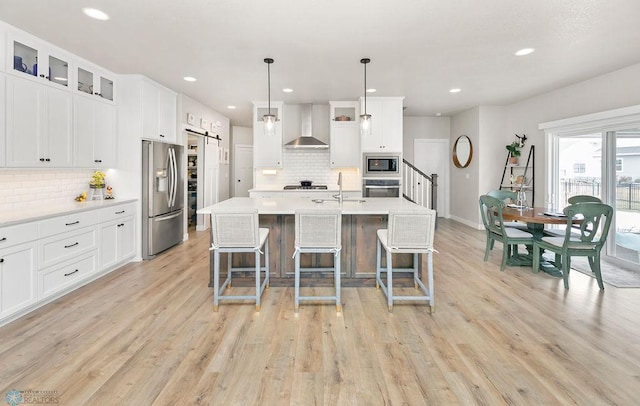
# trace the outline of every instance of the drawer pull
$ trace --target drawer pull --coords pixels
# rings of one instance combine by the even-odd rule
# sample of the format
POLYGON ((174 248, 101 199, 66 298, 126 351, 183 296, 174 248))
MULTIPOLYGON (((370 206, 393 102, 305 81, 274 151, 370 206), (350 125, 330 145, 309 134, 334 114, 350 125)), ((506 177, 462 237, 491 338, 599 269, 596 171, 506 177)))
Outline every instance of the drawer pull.
POLYGON ((69 276, 78 272, 80 271, 77 268, 75 271, 68 273, 64 274, 65 278, 67 276, 69 276))
POLYGON ((0 263, 3 263, 4 262, 4 258, 0 258, 0 263))
POLYGON ((118 211, 114 213, 116 214, 121 214, 125 213, 125 210, 121 210, 123 211, 118 211))
POLYGON ((124 226, 124 223, 120 223, 122 224, 118 224, 117 227, 121 227, 124 226))
POLYGON ((69 245, 65 245, 64 248, 69 248, 79 245, 79 242, 75 242, 74 244, 69 245))
POLYGON ((74 221, 76 222, 66 223, 64 224, 67 226, 69 226, 79 224, 79 221, 74 221))
POLYGON ((7 240, 7 238, 6 237, 2 237, 1 239, 0 237, 0 242, 3 242, 7 240))

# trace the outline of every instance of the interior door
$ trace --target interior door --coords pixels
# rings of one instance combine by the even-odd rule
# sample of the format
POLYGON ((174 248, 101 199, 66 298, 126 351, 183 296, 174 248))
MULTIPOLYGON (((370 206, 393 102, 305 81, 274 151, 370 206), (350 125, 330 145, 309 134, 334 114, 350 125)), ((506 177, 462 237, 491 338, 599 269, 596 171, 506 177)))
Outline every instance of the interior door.
POLYGON ((250 145, 243 145, 237 144, 234 149, 234 175, 235 179, 234 186, 234 197, 249 197, 249 191, 253 186, 253 147, 250 145))
MULTIPOLYGON (((414 139, 414 160, 413 165, 415 166, 427 175, 438 174, 437 207, 438 217, 449 217, 449 139, 414 139)), ((426 189, 429 185, 424 185, 426 189)))

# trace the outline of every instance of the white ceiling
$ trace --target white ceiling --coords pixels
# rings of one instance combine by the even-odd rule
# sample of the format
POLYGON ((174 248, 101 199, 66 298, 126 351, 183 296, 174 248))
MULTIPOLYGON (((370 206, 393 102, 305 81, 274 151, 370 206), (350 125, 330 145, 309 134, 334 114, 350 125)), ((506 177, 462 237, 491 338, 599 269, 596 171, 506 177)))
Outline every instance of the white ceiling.
POLYGON ((476 105, 498 105, 512 102, 640 62, 640 0, 348 0, 187 0, 1 0, 0 19, 118 73, 141 73, 195 99, 229 117, 233 125, 251 126, 251 100, 267 100, 267 68, 263 58, 271 57, 272 100, 282 100, 286 103, 325 103, 331 100, 354 100, 363 94, 363 69, 358 60, 368 56, 372 61, 367 68, 367 85, 378 90, 375 96, 405 96, 406 116, 448 115, 476 105), (111 20, 104 22, 89 19, 80 11, 87 6, 99 8, 110 15, 111 20), (532 46, 537 52, 525 57, 514 57, 515 50, 532 46), (199 80, 194 83, 183 82, 183 76, 194 76, 199 80), (281 93, 284 86, 295 90, 292 94, 281 93), (457 94, 448 93, 453 86, 463 89, 457 94), (237 105, 237 110, 227 110, 227 105, 237 105))

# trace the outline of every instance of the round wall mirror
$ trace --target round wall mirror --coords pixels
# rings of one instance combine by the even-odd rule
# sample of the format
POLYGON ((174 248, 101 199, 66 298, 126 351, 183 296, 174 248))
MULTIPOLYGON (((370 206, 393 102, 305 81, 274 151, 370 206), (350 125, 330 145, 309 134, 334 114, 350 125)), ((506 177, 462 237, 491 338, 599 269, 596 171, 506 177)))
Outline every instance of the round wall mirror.
POLYGON ((456 167, 461 168, 466 168, 470 163, 472 159, 473 151, 471 141, 468 136, 464 135, 460 135, 456 140, 453 148, 453 162, 456 167))

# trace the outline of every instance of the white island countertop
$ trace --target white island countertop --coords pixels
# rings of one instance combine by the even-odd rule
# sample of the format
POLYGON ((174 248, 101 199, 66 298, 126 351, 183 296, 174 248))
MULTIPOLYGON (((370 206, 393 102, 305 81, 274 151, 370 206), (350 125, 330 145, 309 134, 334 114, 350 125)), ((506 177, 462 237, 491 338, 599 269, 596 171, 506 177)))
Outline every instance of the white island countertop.
POLYGON ((197 214, 210 214, 212 211, 219 210, 225 211, 230 210, 252 210, 257 209, 259 214, 265 214, 294 215, 296 210, 307 209, 329 210, 330 209, 341 209, 343 214, 348 215, 388 214, 390 210, 404 210, 408 209, 421 210, 428 210, 428 209, 410 202, 402 198, 363 198, 364 202, 352 201, 344 201, 341 206, 338 201, 325 201, 322 203, 316 203, 311 199, 289 198, 257 198, 235 197, 210 206, 205 207, 197 210, 197 214))
POLYGON ((138 199, 107 199, 100 201, 88 201, 82 202, 70 201, 67 203, 56 205, 39 205, 31 206, 15 210, 6 210, 0 214, 0 227, 8 226, 21 223, 40 220, 61 215, 74 213, 102 208, 125 203, 133 202, 138 199))

